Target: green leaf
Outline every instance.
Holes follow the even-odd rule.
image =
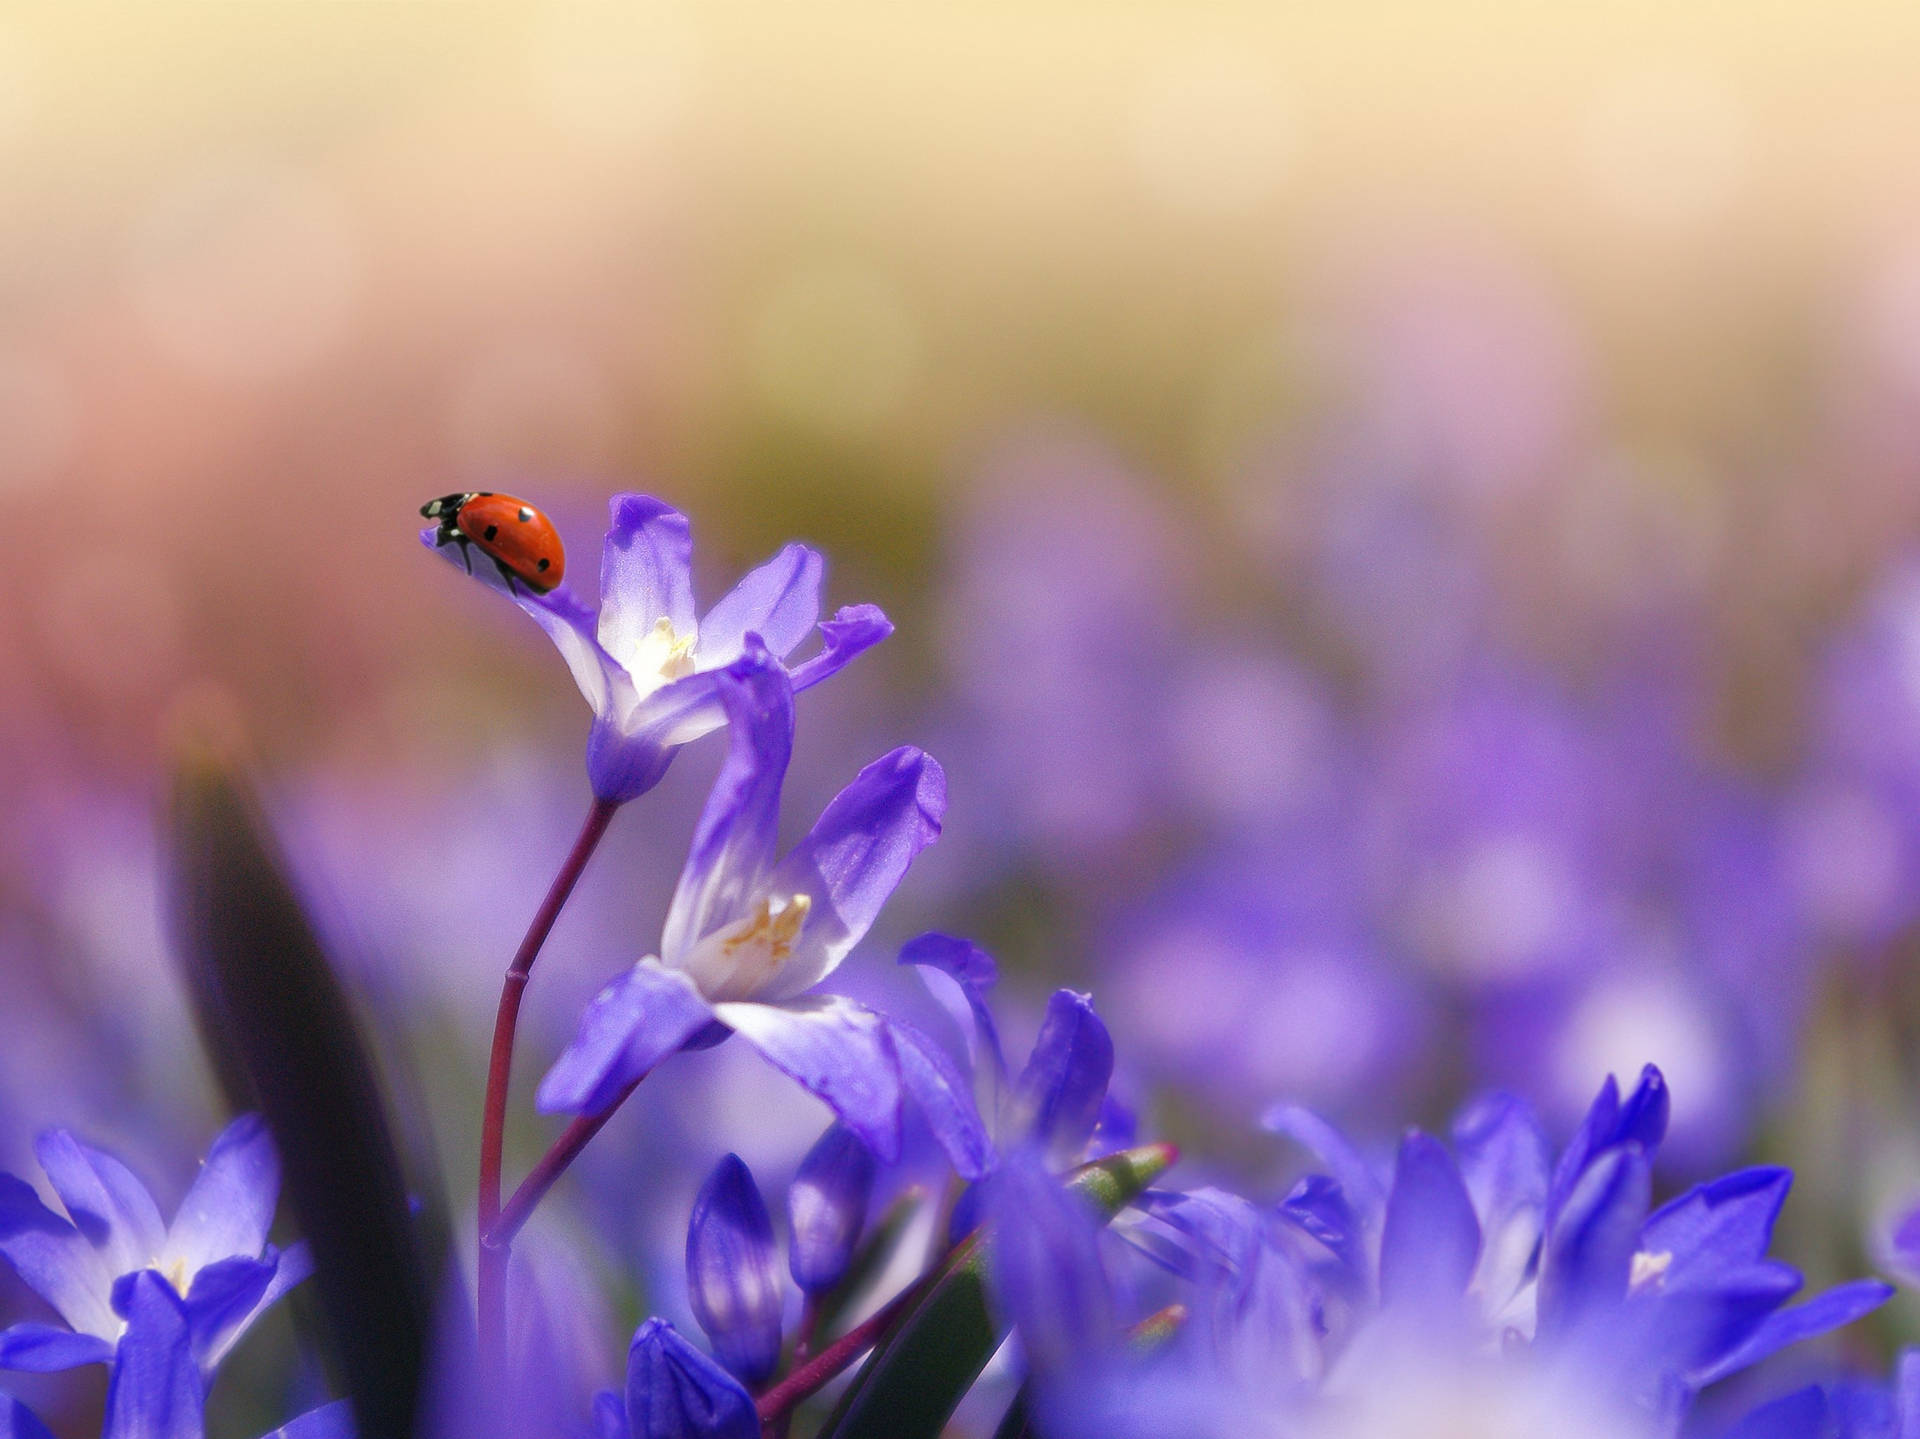
[[[188,750],[175,776],[169,821],[173,929],[179,958],[201,1031],[231,1104],[261,1112],[279,1148],[286,1200],[315,1260],[314,1284],[334,1369],[353,1407],[360,1439],[407,1439],[413,1432],[428,1358],[432,1285],[410,1212],[408,1193],[372,1063],[358,1033],[350,1003],[299,900],[271,834],[226,747],[200,745]]]
[[[935,1439],[1006,1334],[1006,1329],[990,1311],[987,1298],[990,1235],[977,1234],[955,1249],[920,1299],[892,1329],[851,1384],[821,1432],[822,1439]],[[1079,1168],[1066,1182],[1106,1219],[1111,1219],[1172,1165],[1178,1153],[1171,1145],[1150,1145],[1112,1155]]]

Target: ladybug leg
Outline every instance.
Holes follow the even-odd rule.
[[[505,583],[509,593],[517,597],[519,592],[517,586],[515,575],[506,564],[496,559],[494,563],[496,569]]]
[[[466,571],[470,576],[473,572],[470,541],[456,531],[454,537],[459,547]]]

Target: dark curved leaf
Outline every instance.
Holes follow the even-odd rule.
[[[173,931],[178,955],[205,1043],[231,1104],[262,1113],[280,1150],[286,1200],[314,1255],[316,1291],[338,1380],[352,1403],[360,1439],[408,1439],[414,1428],[428,1354],[431,1285],[414,1231],[405,1183],[378,1085],[345,993],[293,888],[273,837],[227,753],[199,745],[184,756],[175,776],[169,817]]]

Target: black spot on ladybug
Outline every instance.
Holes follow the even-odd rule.
[[[498,532],[498,527],[494,525],[488,525],[484,532],[484,539],[488,541],[494,541]]]
[[[518,520],[522,523],[529,523],[533,518],[533,513],[530,509],[523,507],[518,512]]]
[[[537,569],[543,572],[550,568],[551,560],[543,557],[537,561]]]

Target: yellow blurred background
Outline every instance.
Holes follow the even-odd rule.
[[[1906,421],[1861,426],[1855,409],[1920,393],[1920,21],[1908,4],[1511,4],[887,5],[45,4],[0,11],[0,490],[10,522],[0,681],[48,699],[44,722],[138,753],[173,676],[208,671],[239,682],[289,735],[339,718],[308,686],[323,661],[345,695],[397,680],[467,611],[412,550],[413,507],[430,495],[510,475],[562,508],[630,483],[657,488],[702,518],[732,559],[803,533],[897,604],[931,565],[932,505],[995,433],[1036,413],[1088,422],[1139,467],[1234,522],[1231,474],[1298,414],[1334,407],[1356,325],[1438,285],[1468,315],[1505,306],[1578,378],[1577,430],[1656,456],[1660,497],[1728,566],[1787,542],[1814,573],[1858,564],[1855,547],[1809,540],[1808,527],[1881,535],[1913,518]],[[1764,490],[1778,503],[1756,536],[1728,529],[1724,510]],[[1442,347],[1428,360],[1473,385],[1484,358]]]

